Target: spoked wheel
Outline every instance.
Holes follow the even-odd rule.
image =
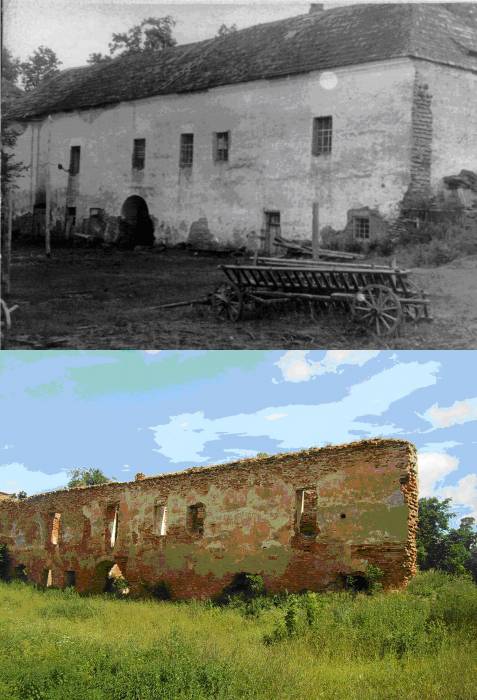
[[[215,290],[212,300],[212,306],[217,317],[221,320],[226,320],[228,319],[234,322],[238,321],[242,315],[243,307],[243,293],[237,288],[227,285],[222,285]]]
[[[379,285],[368,285],[358,292],[352,304],[352,312],[354,317],[360,324],[368,326],[376,335],[381,336],[391,335],[396,329],[401,322],[403,313],[401,304],[399,299],[393,291],[384,285]]]

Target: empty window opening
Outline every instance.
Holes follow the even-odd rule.
[[[26,564],[18,564],[14,569],[14,579],[25,582],[28,580]]]
[[[70,150],[70,155],[69,174],[74,176],[78,174],[80,170],[80,162],[81,146],[73,146]]]
[[[118,530],[119,504],[112,504],[107,507],[107,532],[106,534],[107,542],[111,548],[114,548],[117,540]]]
[[[197,503],[188,507],[188,529],[192,532],[202,535],[204,531],[205,510],[205,506],[201,503]]]
[[[167,532],[167,506],[163,505],[156,504],[154,508],[154,533],[161,536],[165,536]]]
[[[76,222],[76,207],[67,207],[67,219],[72,223],[73,227]]]
[[[143,170],[145,166],[146,143],[146,139],[134,139],[133,149],[132,164],[132,168],[136,170]]]
[[[52,578],[52,570],[50,569],[45,569],[43,570],[42,579],[42,585],[47,588],[52,587],[53,583]]]
[[[229,132],[216,132],[214,135],[214,160],[217,162],[227,162],[229,159],[229,145],[230,139]]]
[[[64,583],[65,587],[75,587],[76,585],[76,573],[74,570],[70,570],[65,572],[65,574]]]
[[[183,168],[192,167],[193,161],[193,154],[194,134],[187,133],[181,134],[180,153],[180,167]]]
[[[308,537],[314,537],[318,531],[316,520],[317,516],[317,494],[316,489],[307,488],[297,490],[296,495],[296,530],[298,533]]]
[[[324,117],[320,117],[314,118],[313,123],[312,152],[314,156],[331,153],[332,149],[332,116],[326,116]]]
[[[51,523],[51,534],[50,538],[51,544],[56,545],[58,544],[59,538],[60,527],[61,513],[50,513]]]
[[[345,513],[341,513],[340,516],[341,519],[345,519],[346,518],[346,514]]]
[[[365,217],[353,217],[353,233],[355,240],[359,240],[364,241],[369,240],[370,236],[370,225],[369,218]]]

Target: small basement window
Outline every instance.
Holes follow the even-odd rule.
[[[332,116],[327,116],[321,117],[314,118],[313,123],[312,148],[312,154],[316,156],[331,153],[332,149]]]
[[[353,217],[353,235],[355,240],[365,241],[370,239],[370,222],[368,217]]]
[[[59,538],[60,527],[61,515],[60,513],[50,513],[51,523],[51,533],[50,538],[51,544],[56,545],[58,544]]]
[[[167,533],[167,507],[164,505],[155,504],[154,509],[154,534],[161,536],[165,536]]]
[[[117,540],[118,528],[119,504],[112,504],[107,507],[106,517],[107,523],[107,529],[106,533],[107,543],[113,549]]]
[[[180,150],[180,168],[188,168],[192,167],[193,161],[194,134],[186,133],[181,134]]]
[[[202,535],[204,531],[205,510],[205,506],[201,503],[197,503],[188,507],[187,518],[187,525],[190,532],[196,533]]]
[[[81,146],[72,146],[70,149],[70,155],[69,174],[74,176],[78,174],[80,170],[80,162]]]
[[[229,159],[229,152],[230,132],[216,132],[214,135],[214,160],[217,162],[227,162]]]
[[[145,166],[146,140],[142,138],[140,139],[134,139],[133,149],[132,164],[132,168],[135,170],[143,170]]]
[[[317,514],[317,494],[316,489],[310,488],[296,490],[296,532],[308,537],[314,537],[318,532],[316,520]]]

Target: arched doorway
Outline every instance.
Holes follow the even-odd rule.
[[[137,195],[131,195],[124,202],[121,209],[119,238],[118,239],[118,245],[126,249],[132,249],[137,245],[148,246],[152,246],[154,242],[154,228],[153,223],[150,217],[146,201],[141,197]]]

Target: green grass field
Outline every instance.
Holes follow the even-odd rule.
[[[205,603],[180,603],[118,600],[105,597],[81,597],[72,591],[42,591],[21,583],[0,584],[0,696],[1,700],[86,699],[134,700],[227,698],[232,699],[320,698],[373,699],[477,698],[477,586],[470,581],[430,572],[416,576],[406,592],[355,596],[347,593],[315,594],[240,602],[221,608]]]

